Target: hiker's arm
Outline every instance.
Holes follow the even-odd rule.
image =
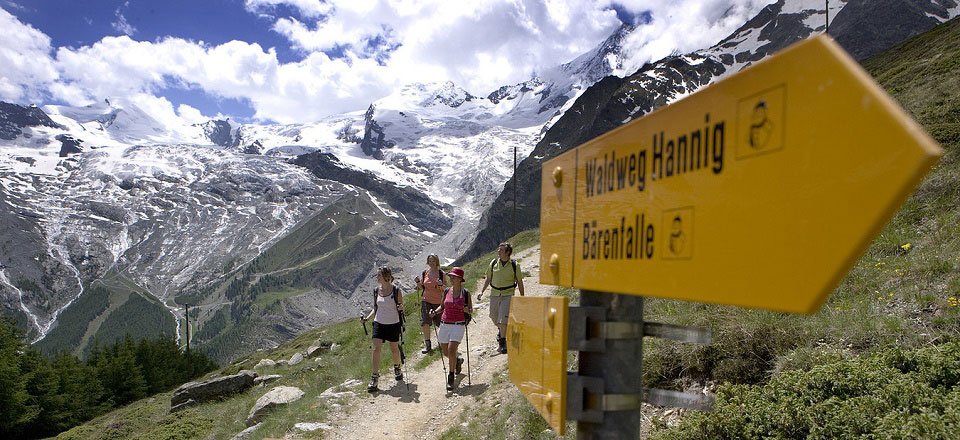
[[[402,289],[397,288],[396,292],[396,296],[397,308],[400,313],[403,313],[403,304]]]
[[[483,286],[477,296],[478,301],[482,299],[482,296],[485,291],[490,284],[490,281],[491,277],[488,271],[488,276],[485,278]]]
[[[374,317],[376,310],[376,304],[373,305],[375,306],[371,310],[367,315],[362,317],[362,321],[368,321]]]
[[[524,296],[525,292],[524,285],[521,277],[517,279],[518,289],[520,296]]]

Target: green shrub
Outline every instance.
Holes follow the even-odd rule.
[[[813,367],[808,370],[792,370],[776,375],[765,385],[743,385],[725,384],[718,389],[714,412],[693,414],[676,428],[657,431],[653,437],[658,439],[693,438],[733,439],[780,438],[836,439],[841,438],[954,438],[960,426],[960,340],[912,351],[891,350],[859,359],[841,360]]]

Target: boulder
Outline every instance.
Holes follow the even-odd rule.
[[[272,367],[276,365],[276,362],[270,359],[264,359],[260,360],[254,367],[254,369],[261,369],[267,367]]]
[[[280,386],[271,390],[258,399],[251,410],[246,422],[247,426],[252,426],[258,423],[275,408],[281,406],[294,402],[303,397],[305,393],[297,387]]]
[[[170,413],[174,413],[187,408],[194,405],[198,403],[198,402],[192,399],[188,399],[187,401],[175,405],[171,404]]]
[[[327,351],[329,351],[333,343],[328,341],[322,341],[318,343],[320,344],[310,346],[304,353],[305,357],[313,357]]]
[[[303,354],[298,352],[293,355],[288,361],[288,365],[293,366],[298,364],[303,361],[304,357]]]
[[[310,432],[318,430],[322,430],[326,431],[332,429],[330,425],[325,423],[305,422],[301,422],[295,424],[293,429],[299,431],[306,432]]]
[[[202,382],[190,382],[179,387],[174,393],[171,399],[171,407],[179,409],[185,408],[182,404],[192,400],[197,403],[221,399],[244,391],[253,386],[257,373],[249,370],[242,370],[238,374],[216,378]]]
[[[269,383],[274,381],[283,377],[282,375],[278,375],[274,374],[274,375],[259,376],[254,379],[254,384],[257,385]]]
[[[260,426],[260,423],[254,425],[247,428],[234,436],[231,440],[248,440],[252,438],[253,434]]]

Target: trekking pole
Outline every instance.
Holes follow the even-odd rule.
[[[465,323],[466,350],[467,352],[466,354],[467,358],[466,358],[468,370],[468,386],[472,385],[471,380],[470,354],[469,335],[469,327],[468,323]]]
[[[401,365],[403,369],[404,382],[407,392],[409,392],[409,382],[406,369],[405,368],[404,336],[405,328],[405,322],[404,315],[401,311],[400,316],[401,329],[400,336],[400,355]]]
[[[364,334],[367,336],[369,336],[368,330],[367,329],[366,322],[362,313],[361,314],[361,322],[364,330]]]

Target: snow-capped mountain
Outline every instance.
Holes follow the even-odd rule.
[[[514,153],[522,161],[516,177],[520,189],[518,230],[534,226],[539,218],[539,163],[597,135],[688,94],[823,28],[823,11],[810,2],[780,0],[714,47],[649,63],[636,72],[624,72],[626,42],[635,28],[624,25],[595,49],[566,64],[538,73],[533,79],[474,95],[452,83],[411,84],[357,111],[306,124],[270,125],[217,120],[191,126],[157,120],[131,102],[116,98],[85,107],[49,106],[34,108],[0,103],[0,284],[0,311],[12,317],[46,350],[82,350],[93,343],[130,332],[135,335],[182,334],[183,305],[192,304],[193,339],[222,359],[288,338],[313,325],[355,315],[358,303],[367,303],[374,269],[385,264],[395,268],[402,286],[420,269],[426,253],[438,253],[445,261],[486,252],[514,231],[510,213]],[[876,52],[853,35],[885,34],[886,21],[901,16],[900,26],[915,34],[959,13],[956,1],[884,0],[890,11],[866,14],[867,1],[831,2],[831,33],[853,51]]]
[[[524,188],[513,201],[513,192],[502,192],[482,216],[476,240],[459,260],[466,261],[494,248],[501,238],[539,225],[540,171],[542,163],[582,143],[694,92],[698,89],[754,63],[797,41],[825,31],[827,17],[823,9],[824,3],[799,0],[780,0],[767,6],[752,19],[714,46],[687,54],[670,56],[645,66],[623,78],[611,76],[599,81],[568,105],[570,109],[551,125],[530,156],[521,163],[516,174],[506,185]],[[956,0],[841,0],[829,2],[830,34],[856,59],[863,59],[959,15],[960,6]],[[518,207],[517,226],[511,221],[514,202]]]

